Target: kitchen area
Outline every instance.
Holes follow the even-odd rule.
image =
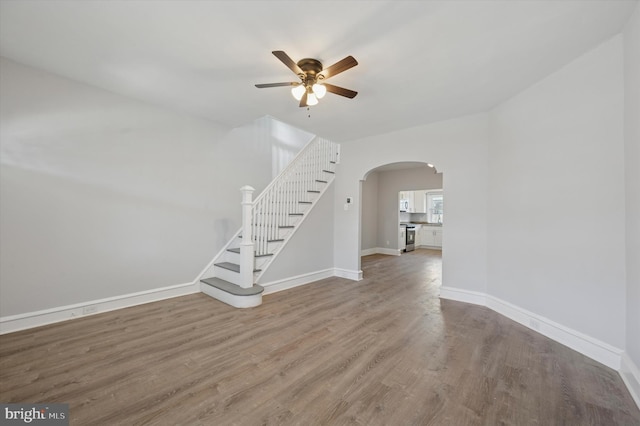
[[[371,171],[362,182],[361,237],[361,256],[376,254],[399,255],[418,248],[442,249],[444,215],[443,176],[432,164],[420,162],[404,162],[385,165]],[[410,239],[407,247],[407,235]]]
[[[419,248],[442,249],[444,202],[442,189],[425,189],[421,190],[407,190],[398,192],[399,208],[399,234],[398,245],[401,252],[409,252]]]

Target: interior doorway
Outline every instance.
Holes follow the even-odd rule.
[[[406,226],[410,226],[415,237],[415,250],[433,250],[441,252],[444,230],[444,204],[443,173],[439,172],[435,166],[426,162],[403,162],[383,165],[375,168],[366,173],[361,182],[360,240],[361,256],[378,255],[400,256],[407,255],[406,246]]]

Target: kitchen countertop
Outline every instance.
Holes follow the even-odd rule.
[[[432,226],[436,226],[441,227],[442,225],[442,223],[437,223],[419,222],[402,222],[401,221],[400,226],[413,225]]]

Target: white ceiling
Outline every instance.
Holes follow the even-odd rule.
[[[266,114],[337,142],[488,110],[620,31],[636,4],[636,0],[530,1],[278,1],[134,0],[122,1],[2,0],[0,4],[0,55],[134,98],[191,113],[233,127],[246,124]],[[304,57],[318,58],[327,66],[351,54],[360,64],[328,81],[360,92],[353,100],[329,94],[309,113],[298,105],[286,88],[256,89],[254,83],[296,81],[296,76],[271,54],[271,50],[284,50],[296,61]]]

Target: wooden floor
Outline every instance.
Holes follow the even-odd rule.
[[[483,307],[438,299],[441,260],[438,251],[419,250],[397,257],[374,255],[363,258],[364,281],[356,282],[335,278],[267,296],[261,307],[238,311],[202,294],[187,296],[0,336],[0,402],[70,403],[71,425],[343,425],[640,425],[640,413],[616,372]]]

